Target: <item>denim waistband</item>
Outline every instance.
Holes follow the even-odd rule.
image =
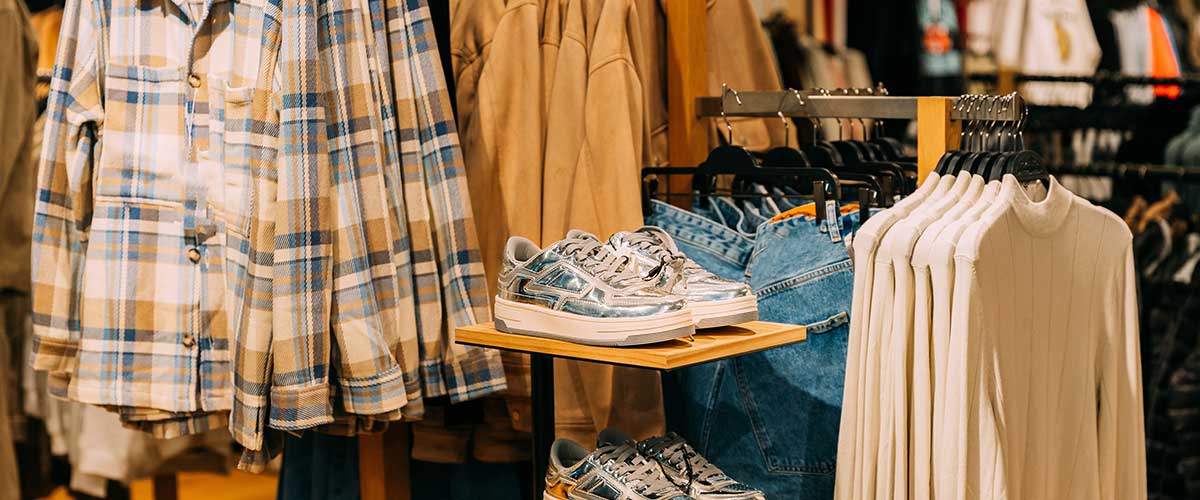
[[[858,227],[859,213],[852,213],[818,222],[814,217],[800,216],[763,224],[759,229],[747,271],[750,285],[760,294],[774,288],[780,283],[839,264],[849,266],[848,236]],[[828,213],[839,213],[836,203],[827,208]]]

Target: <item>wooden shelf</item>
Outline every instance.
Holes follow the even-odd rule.
[[[500,332],[490,322],[456,329],[456,343],[534,354],[543,354],[558,357],[660,370],[670,370],[750,353],[803,341],[807,337],[804,326],[756,321],[727,327],[699,331],[691,343],[686,338],[636,347],[603,347],[582,345],[558,340]]]

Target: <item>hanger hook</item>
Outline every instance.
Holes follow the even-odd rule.
[[[783,123],[785,130],[785,135],[784,133],[785,140],[784,147],[786,148],[790,146],[790,126],[789,121],[782,111],[787,98],[787,94],[782,94],[776,114]]]
[[[992,95],[988,97],[988,105],[986,113],[990,119],[988,126],[988,138],[992,138],[992,133],[997,131],[998,126],[1001,122],[997,118],[998,115],[994,112],[996,104],[1000,101],[1000,97]],[[985,138],[984,150],[988,150],[991,145],[989,140]]]
[[[1029,110],[1027,106],[1025,106],[1023,101],[1014,91],[1013,96],[1015,102],[1015,106],[1020,106],[1020,112],[1017,117],[1019,117],[1016,125],[1016,136],[1018,141],[1018,145],[1021,150],[1025,148],[1023,128],[1027,122]]]
[[[859,116],[857,119],[860,125],[860,129],[862,133],[862,141],[866,143],[869,139],[868,129],[865,118]],[[869,95],[873,95],[873,89],[869,88],[862,89],[858,88],[854,88],[854,94],[857,96],[861,94],[861,93],[865,93]]]
[[[840,141],[844,140],[843,129],[844,127],[840,116],[836,116],[832,118],[834,118],[837,124],[838,128],[838,140]],[[834,90],[841,94],[845,94],[845,89],[841,88]],[[825,91],[826,95],[828,95],[828,91]]]
[[[959,143],[960,147],[965,147],[966,143],[967,133],[970,126],[969,120],[964,120],[967,121],[960,129],[960,134]],[[965,101],[970,97],[966,94],[961,94],[955,104],[953,109],[959,114],[963,113]]]
[[[812,124],[813,140],[814,145],[817,141],[817,133],[820,126],[819,120],[810,116],[809,119]],[[789,88],[798,102],[802,107],[807,105],[806,104],[799,90]]]
[[[975,107],[974,111],[977,122],[977,131],[976,140],[979,150],[982,151],[987,147],[984,143],[986,139],[987,116],[985,112],[985,105],[988,101],[989,96],[983,95],[979,95],[975,102]]]
[[[725,83],[722,83],[722,94],[720,115],[726,127],[727,133],[727,141],[730,145],[734,145],[732,129],[732,126],[725,112],[725,96],[731,93],[735,98],[735,100],[740,107],[743,104],[739,94]]]
[[[964,128],[965,139],[963,141],[963,146],[964,150],[974,150],[975,144],[975,139],[977,134],[978,124],[974,111],[975,104],[978,96],[973,94],[963,95],[964,99],[962,111],[967,122]]]

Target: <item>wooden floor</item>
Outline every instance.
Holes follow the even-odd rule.
[[[178,500],[206,500],[211,499],[234,500],[275,500],[277,476],[272,474],[252,474],[240,471],[235,471],[227,476],[203,473],[181,473],[178,478],[179,492]],[[151,480],[142,480],[132,483],[132,500],[153,500],[153,488]],[[65,488],[61,488],[45,500],[71,500]]]

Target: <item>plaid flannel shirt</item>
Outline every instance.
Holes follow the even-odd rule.
[[[66,394],[73,400],[97,405],[155,409],[178,413],[225,411],[231,408],[230,346],[233,336],[228,308],[230,283],[238,281],[234,263],[244,261],[251,177],[243,159],[255,140],[249,117],[262,49],[261,32],[265,10],[262,0],[212,3],[196,11],[191,5],[167,0],[151,9],[134,0],[72,1],[67,3],[48,108],[48,118],[39,170],[34,242],[34,300],[35,348],[32,365],[68,383]]]
[[[270,293],[272,330],[249,331],[237,354],[236,400],[230,424],[234,436],[248,449],[238,466],[257,471],[278,448],[264,445],[267,428],[294,431],[336,424],[339,406],[366,414],[386,414],[406,404],[404,384],[385,337],[392,323],[386,305],[395,301],[386,219],[388,211],[380,209],[382,187],[375,161],[368,105],[363,104],[362,61],[346,50],[356,41],[339,37],[342,20],[327,10],[336,2],[313,0],[284,0],[280,58],[280,155],[274,224],[273,285]]]
[[[507,387],[499,351],[455,344],[453,334],[454,328],[491,320],[483,264],[466,181],[464,163],[429,9],[425,0],[384,0],[389,39],[389,56],[397,80],[395,97],[401,144],[407,218],[412,244],[413,263],[410,267],[416,286],[422,374],[426,397],[447,395],[456,403],[503,391]]]
[[[166,437],[208,430],[232,407],[231,430],[251,451],[263,451],[266,427],[291,430],[319,427],[335,432],[376,430],[382,422],[420,414],[417,354],[434,386],[460,400],[504,389],[503,373],[494,351],[466,350],[446,340],[453,326],[487,318],[473,224],[469,220],[456,138],[435,53],[413,47],[397,60],[399,44],[432,42],[424,4],[387,6],[384,24],[373,9],[369,26],[339,0],[256,0],[199,4],[169,0],[160,5],[170,16],[121,0],[89,3],[70,1],[50,102],[35,221],[35,368],[48,371],[72,399],[114,408],[128,424]],[[387,81],[397,84],[395,100],[408,114],[388,108]],[[237,342],[234,381],[230,383],[230,342]],[[379,49],[387,42],[390,79]],[[428,282],[441,275],[443,294]],[[413,245],[412,228],[424,236]],[[389,112],[401,115],[386,127]]]

